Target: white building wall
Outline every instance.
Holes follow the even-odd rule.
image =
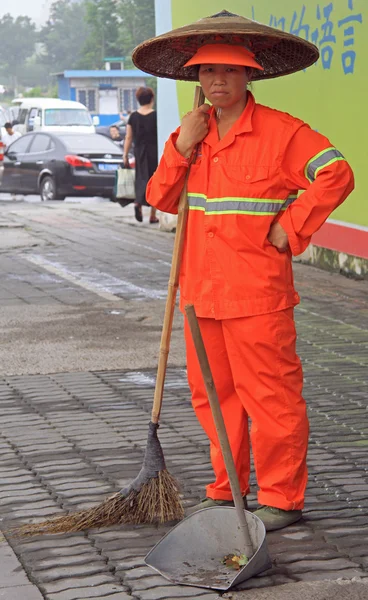
[[[162,78],[158,78],[157,119],[158,117],[158,144],[159,156],[161,156],[165,143],[171,132],[177,128],[180,123],[178,106],[176,81]],[[172,29],[172,23],[171,0],[155,0],[156,35],[159,35]],[[165,213],[160,213],[160,229],[172,231],[176,226],[176,216]]]

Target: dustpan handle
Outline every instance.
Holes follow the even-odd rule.
[[[160,346],[154,398],[151,419],[153,423],[158,424],[161,410],[164,384],[169,351],[176,298],[179,282],[179,276],[183,246],[185,237],[188,208],[187,195],[187,183],[190,169],[189,165],[180,198],[178,208],[178,215],[172,260],[168,288]],[[193,108],[195,110],[204,103],[204,96],[201,86],[196,86]]]
[[[228,476],[243,540],[245,547],[244,553],[250,558],[253,554],[253,547],[244,511],[244,504],[234,461],[220,405],[214,383],[203,340],[196,315],[195,310],[193,305],[186,305],[185,309],[193,341],[196,351],[208,397],[220,445]]]

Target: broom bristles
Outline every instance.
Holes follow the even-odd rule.
[[[137,491],[133,489],[125,497],[119,492],[108,498],[95,507],[33,524],[27,524],[12,530],[12,534],[18,536],[33,536],[41,534],[52,534],[77,532],[89,529],[105,527],[122,524],[138,524],[163,523],[174,520],[181,520],[184,516],[183,508],[180,500],[177,482],[168,471],[165,469],[159,472],[158,476],[149,480]]]

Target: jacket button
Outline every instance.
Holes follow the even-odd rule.
[[[208,235],[208,237],[213,238],[214,237],[214,233],[213,232],[209,232]]]
[[[245,179],[246,177],[246,180],[248,180],[250,179],[250,175],[246,175]]]
[[[217,163],[219,159],[217,158],[219,157],[215,157],[213,160],[213,162]]]

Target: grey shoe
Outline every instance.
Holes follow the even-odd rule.
[[[206,508],[210,508],[218,506],[227,506],[234,507],[234,501],[218,500],[214,500],[210,498],[206,498],[202,500],[201,499],[200,503],[186,510],[186,516],[193,514],[198,511]],[[247,510],[248,506],[246,497],[244,495],[243,499],[244,505],[244,509]]]
[[[300,520],[302,516],[302,510],[292,510],[288,511],[281,509],[269,506],[262,506],[253,513],[260,518],[264,524],[267,531],[271,531],[281,529],[290,525]]]

